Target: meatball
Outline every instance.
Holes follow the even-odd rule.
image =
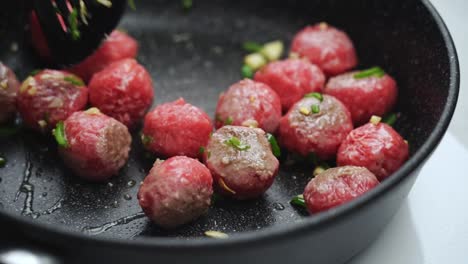
[[[304,191],[304,199],[310,213],[315,213],[327,210],[350,201],[377,186],[379,183],[375,175],[365,168],[352,166],[345,166],[343,167],[331,168],[319,174],[308,183]]]
[[[93,76],[89,84],[90,103],[101,110],[105,114],[114,118],[126,125],[127,127],[132,128],[141,120],[153,101],[154,94],[153,90],[153,86],[150,74],[134,59],[124,59],[113,63]]]
[[[374,115],[382,116],[391,110],[395,103],[397,98],[398,89],[395,80],[387,74],[382,73],[382,76],[371,76],[364,78],[355,78],[360,73],[355,71],[337,76],[330,79],[327,84],[324,93],[334,96],[346,105],[350,112],[355,125],[361,125],[365,123]]]
[[[293,59],[289,59],[281,61],[273,62],[258,71],[255,75],[254,79],[259,82],[265,83],[278,93],[281,101],[283,111],[287,111],[291,106],[302,98],[305,94],[313,92],[321,92],[325,82],[325,77],[322,71],[315,65],[305,60]]]
[[[248,126],[261,128],[266,131],[271,133],[275,132],[279,124],[279,120],[281,117],[281,106],[280,99],[276,93],[267,85],[247,79],[246,79],[231,86],[228,90],[220,96],[216,110],[216,129],[225,125]]]
[[[213,129],[211,120],[207,114],[202,110],[190,104],[186,103],[184,99],[181,98],[176,101],[160,105],[146,115],[142,135],[142,141],[145,148],[154,153],[159,154],[165,157],[170,157],[180,155],[188,156],[194,158],[198,158],[206,145]]]
[[[16,111],[16,99],[20,84],[12,70],[10,69],[1,62],[0,63],[0,107],[1,105],[0,112],[0,123],[6,122],[11,119],[14,115]]]
[[[128,58],[135,58],[138,52],[138,44],[136,40],[124,32],[118,30],[114,30],[95,52],[80,63],[68,69],[69,71],[74,73],[81,77],[86,81],[89,81],[94,74],[102,70],[107,66],[114,62]]]
[[[212,136],[204,153],[204,157],[205,163],[212,173],[216,188],[220,193],[240,200],[254,198],[261,196],[272,184],[278,172],[279,166],[279,162],[273,154],[271,148],[264,131],[258,128],[253,128],[237,126],[224,126],[215,132]]]
[[[357,66],[357,56],[352,42],[346,33],[334,27],[322,22],[318,24],[304,28],[294,37],[292,44],[291,51],[298,54],[301,57],[307,58],[313,63],[317,65],[328,75],[334,75],[342,73]]]
[[[72,74],[63,71],[53,70],[44,70],[33,76],[29,76],[21,85],[17,100],[17,106],[23,120],[27,126],[38,131],[45,132],[49,131],[55,127],[58,121],[62,121],[75,112],[85,108],[88,100],[88,89],[80,78]]]
[[[304,156],[314,153],[319,159],[326,160],[334,158],[338,148],[347,135],[353,128],[351,116],[346,107],[337,99],[332,96],[327,95],[315,94],[315,96],[306,97],[295,104],[286,115],[281,118],[279,130],[279,138],[280,144],[290,151],[299,153]]]
[[[127,160],[130,149],[131,137],[126,126],[114,119],[103,114],[96,108],[92,108],[86,111],[80,111],[73,114],[62,123],[59,123],[57,127],[54,131],[56,138],[60,132],[64,140],[59,149],[59,152],[67,166],[78,176],[90,181],[104,181],[116,174],[123,167]]]
[[[348,165],[360,166],[365,167],[375,174],[381,180],[383,180],[401,167],[408,158],[409,152],[409,146],[401,136],[389,125],[382,123],[375,124],[370,123],[355,129],[346,137],[339,149],[337,155],[337,162],[339,166]]]
[[[139,203],[146,215],[153,221],[162,227],[167,228],[173,228],[191,221],[206,213],[210,205],[213,192],[212,184],[213,180],[210,171],[201,163],[197,160],[183,156],[175,156],[165,161],[157,160],[153,167],[141,186],[138,195]]]

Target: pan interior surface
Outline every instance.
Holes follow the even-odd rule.
[[[200,107],[213,117],[219,94],[241,78],[240,70],[245,52],[241,46],[244,41],[265,42],[278,39],[288,44],[295,33],[306,25],[325,21],[346,31],[354,41],[362,67],[380,66],[397,79],[400,90],[397,111],[403,113],[395,128],[410,142],[412,154],[416,152],[429,136],[439,120],[448,95],[450,69],[447,53],[440,31],[424,6],[417,1],[281,1],[277,0],[225,1],[214,0],[196,1],[190,10],[184,10],[179,1],[137,1],[137,11],[128,11],[119,28],[127,31],[139,41],[140,49],[138,59],[151,73],[155,86],[155,101],[153,106],[183,97],[190,103]],[[78,232],[125,239],[140,236],[165,237],[200,237],[207,230],[216,230],[229,233],[249,231],[301,221],[308,214],[291,206],[289,202],[292,197],[301,193],[312,175],[313,167],[283,160],[280,173],[271,189],[261,199],[239,202],[224,200],[216,201],[208,213],[194,222],[174,230],[164,230],[151,223],[142,215],[136,196],[140,183],[149,171],[153,161],[145,156],[136,130],[134,134],[131,156],[127,165],[118,176],[103,184],[87,183],[74,176],[65,168],[57,154],[57,148],[50,136],[40,136],[25,129],[15,135],[0,139],[0,155],[8,159],[6,167],[0,169],[0,209],[52,225],[61,225]],[[1,42],[0,59],[23,79],[34,69],[41,67],[26,41],[22,41],[24,32],[10,33]],[[18,50],[10,48],[15,42],[19,46]]]

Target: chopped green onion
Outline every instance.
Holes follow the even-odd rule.
[[[254,71],[253,70],[250,66],[246,65],[243,65],[242,69],[241,67],[241,72],[243,77],[246,78],[252,79],[254,75]]]
[[[306,98],[313,98],[311,97],[318,99],[321,103],[323,100],[324,99],[322,94],[317,92],[312,92],[314,93],[309,93],[304,96]]]
[[[262,55],[268,59],[268,61],[275,61],[279,59],[280,59],[283,54],[284,50],[284,45],[282,41],[276,40],[278,41],[267,42],[269,43],[264,44],[262,49],[260,52]]]
[[[143,134],[141,134],[141,139],[144,146],[146,146],[152,143],[153,142],[153,138],[150,136]]]
[[[263,45],[256,42],[251,41],[247,41],[243,43],[243,49],[248,52],[255,53],[261,51],[263,47]]]
[[[244,59],[244,63],[250,67],[253,71],[255,71],[266,65],[268,61],[267,60],[262,54],[258,53],[254,53],[247,55]]]
[[[183,9],[187,11],[191,9],[193,6],[193,1],[191,0],[182,0],[182,5]]]
[[[41,70],[39,69],[34,69],[34,70],[30,72],[29,76],[34,76],[38,74]]]
[[[293,199],[289,202],[293,205],[301,207],[306,208],[306,204],[304,198],[305,197],[301,194],[302,195],[298,195],[292,198]]]
[[[72,37],[73,40],[78,40],[81,36],[81,34],[78,28],[78,10],[77,12],[76,8],[73,8],[68,17],[68,21],[70,28],[70,33]]]
[[[201,146],[199,149],[199,154],[204,154],[205,150],[205,147]]]
[[[233,118],[229,116],[230,117],[227,117],[224,123],[226,125],[231,125],[233,122]]]
[[[80,13],[81,21],[86,25],[88,25],[88,19],[87,21],[88,16],[89,16],[87,7],[84,1],[85,0],[80,0],[79,3],[80,9]]]
[[[317,104],[315,104],[311,106],[311,109],[314,114],[315,112],[315,114],[320,112],[320,106]]]
[[[109,0],[97,0],[95,1],[102,5],[108,8],[112,7],[112,2]]]
[[[353,75],[355,76],[352,76],[356,79],[359,79],[371,77],[382,77],[385,75],[385,71],[379,67],[373,67],[359,72]]]
[[[56,140],[60,147],[66,148],[69,147],[68,141],[67,141],[65,133],[65,129],[63,121],[59,121],[61,122],[58,122],[56,127],[52,132]]]
[[[73,76],[66,76],[65,75],[64,80],[74,85],[79,86],[83,86],[85,85],[83,81],[77,77]]]
[[[128,0],[128,4],[132,10],[136,10],[136,6],[134,0]]]
[[[209,230],[211,231],[206,231],[205,234],[208,238],[209,237],[219,239],[225,239],[229,237],[229,235],[225,233],[217,231],[215,231]]]
[[[387,116],[383,118],[382,122],[383,122],[391,126],[393,126],[397,120],[398,117],[397,114],[393,113],[389,114]]]
[[[250,149],[250,145],[246,145],[241,142],[237,137],[234,136],[224,142],[227,145],[229,145],[241,151],[244,151]]]
[[[276,139],[272,134],[268,133],[266,135],[269,142],[271,146],[274,156],[279,157],[281,156],[281,150],[278,144]]]

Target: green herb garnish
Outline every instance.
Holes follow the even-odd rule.
[[[136,6],[134,0],[128,0],[128,4],[132,10],[136,10]]]
[[[293,199],[289,202],[293,205],[301,207],[306,208],[306,204],[304,198],[305,197],[301,194],[302,195],[298,195],[292,198]]]
[[[251,41],[245,41],[242,46],[244,50],[251,53],[255,53],[261,51],[263,49],[263,45],[259,43]]]
[[[193,6],[193,1],[191,0],[182,0],[182,6],[185,11],[186,11],[190,10]]]
[[[56,126],[56,127],[52,132],[59,146],[64,148],[68,148],[69,146],[65,133],[65,129],[63,121],[59,121]]]
[[[224,123],[226,125],[231,125],[233,122],[233,118],[229,116],[230,117],[227,117]]]
[[[247,78],[252,79],[254,75],[254,73],[253,69],[249,66],[247,65],[243,65],[242,69],[241,67],[242,76],[245,78]]]
[[[306,98],[313,98],[311,97],[318,99],[321,103],[323,100],[324,99],[322,94],[317,92],[312,92],[314,93],[309,93],[304,96]]]
[[[85,85],[83,81],[77,77],[73,76],[65,76],[64,79],[64,81],[66,81],[74,85],[79,86],[83,86]]]
[[[385,75],[385,71],[379,67],[373,67],[359,72],[353,75],[353,76],[355,79],[359,79],[371,77],[382,77]]]
[[[201,146],[199,149],[199,154],[202,154],[200,155],[204,154],[205,150],[205,147]]]
[[[153,138],[150,136],[143,134],[141,134],[141,139],[144,146],[146,146],[153,142]]]
[[[34,70],[30,72],[29,76],[34,76],[38,74],[41,70],[39,69],[34,69]]]
[[[1,168],[5,167],[6,163],[7,162],[5,158],[1,157],[0,158],[0,168]]]
[[[389,114],[383,118],[382,122],[383,122],[391,126],[393,126],[397,120],[398,117],[397,114],[393,113],[391,113]]]
[[[81,36],[81,34],[78,28],[78,11],[75,9],[77,8],[73,8],[68,17],[68,21],[70,28],[70,33],[73,40],[78,40]]]
[[[314,114],[316,114],[320,112],[320,106],[317,104],[315,104],[311,106],[311,109]]]
[[[250,145],[243,144],[237,137],[234,136],[224,142],[225,144],[233,147],[241,151],[244,151],[250,149]]]
[[[266,135],[269,142],[271,146],[274,156],[279,157],[281,156],[281,150],[278,144],[276,139],[272,134],[268,133]]]

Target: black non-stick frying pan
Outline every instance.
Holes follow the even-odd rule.
[[[312,168],[299,165],[283,165],[279,176],[270,190],[260,199],[245,202],[217,201],[206,215],[188,225],[169,231],[161,229],[143,217],[135,195],[153,160],[146,158],[136,135],[128,164],[117,177],[104,184],[87,183],[73,176],[60,161],[55,144],[50,137],[23,130],[16,135],[0,139],[0,155],[8,159],[7,166],[0,169],[0,219],[4,253],[11,249],[36,247],[66,263],[289,263],[343,263],[368,245],[395,213],[413,185],[419,170],[441,139],[450,121],[457,99],[459,79],[458,63],[454,46],[445,25],[428,1],[331,0],[313,1],[252,0],[244,1],[194,0],[191,10],[184,11],[179,0],[137,0],[137,10],[127,12],[120,25],[140,42],[139,60],[151,72],[155,85],[155,105],[182,97],[213,115],[219,93],[241,78],[240,69],[244,54],[240,44],[248,40],[263,42],[279,39],[289,43],[294,33],[307,24],[326,21],[348,32],[357,47],[361,67],[379,65],[396,78],[401,89],[397,110],[403,114],[395,126],[410,143],[412,157],[400,170],[374,190],[346,205],[312,216],[290,206],[290,198],[302,192],[311,175]],[[31,50],[18,15],[10,11],[2,14],[0,29],[0,59],[23,78],[40,65]],[[218,240],[202,237],[205,230],[217,230],[230,234],[230,239]]]

